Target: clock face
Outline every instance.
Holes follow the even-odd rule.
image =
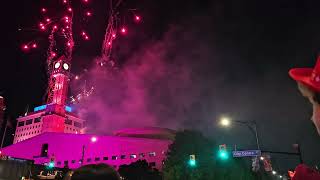
[[[67,70],[69,69],[69,65],[66,63],[64,63],[63,66],[64,69]]]
[[[58,62],[54,65],[55,69],[59,68],[61,64],[59,63],[61,62]]]

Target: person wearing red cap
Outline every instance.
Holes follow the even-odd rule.
[[[311,119],[316,128],[319,135],[320,135],[320,55],[317,60],[316,64],[314,68],[294,68],[289,71],[289,75],[297,82],[298,86],[299,89],[302,95],[307,98],[312,105],[313,107],[313,114]],[[294,176],[293,176],[292,180],[316,180],[320,179],[320,173],[310,168],[303,164],[301,164],[296,167]]]
[[[297,82],[299,90],[300,90],[301,94],[309,100],[313,107],[313,114],[311,119],[313,122],[316,128],[319,135],[320,135],[320,55],[317,60],[316,64],[314,68],[294,68],[289,71],[289,75]]]

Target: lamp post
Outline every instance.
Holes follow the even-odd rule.
[[[254,135],[256,140],[256,144],[259,151],[260,150],[260,146],[258,134],[257,125],[256,121],[245,121],[231,120],[230,118],[226,117],[222,117],[220,120],[221,127],[222,126],[227,127],[231,125],[232,121],[233,122],[247,126]]]

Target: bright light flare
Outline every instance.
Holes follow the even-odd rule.
[[[92,141],[93,143],[97,141],[97,139],[94,135],[91,139],[91,143]]]
[[[139,22],[141,19],[141,17],[137,15],[135,15],[135,21]]]
[[[228,125],[229,127],[231,123],[229,118],[225,117],[222,117],[220,121],[220,123],[221,125],[227,127]]]
[[[86,13],[87,16],[91,16],[93,14],[89,11],[87,12]]]
[[[70,12],[72,12],[72,8],[69,7],[68,10]]]
[[[121,31],[124,35],[127,31],[128,30],[124,27],[123,28],[122,26]]]
[[[75,79],[78,80],[79,78],[78,74],[77,76],[76,74]]]
[[[23,49],[25,49],[25,50],[29,48],[28,45],[23,45]]]
[[[35,42],[32,46],[33,48],[37,48],[37,44]]]
[[[273,175],[277,174],[277,172],[273,170],[272,173]]]
[[[54,25],[53,28],[56,29],[58,28],[57,25]]]
[[[116,34],[112,34],[112,38],[115,38],[116,36]]]
[[[47,11],[46,8],[42,8],[41,11],[41,12],[45,13]]]
[[[260,160],[264,161],[262,160],[266,159],[262,156],[260,158]]]
[[[46,20],[46,22],[50,22],[51,21],[48,17]]]

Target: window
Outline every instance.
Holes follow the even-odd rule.
[[[156,154],[155,152],[150,152],[149,155],[149,157],[153,157],[157,155]]]
[[[33,119],[29,119],[31,120],[26,120],[26,125],[28,125],[32,124]]]
[[[72,160],[71,162],[73,165],[76,161],[77,160]]]
[[[150,161],[149,166],[153,167],[157,165],[156,164],[155,162],[151,162]]]
[[[121,159],[125,159],[127,157],[125,155],[121,155],[120,157]]]
[[[41,117],[36,118],[34,119],[34,123],[42,122],[41,121]]]
[[[112,160],[117,160],[117,156],[112,156]]]
[[[22,122],[18,122],[18,127],[24,126],[24,121],[20,121]]]
[[[82,124],[78,122],[74,122],[74,126],[80,128],[82,128]]]
[[[96,156],[95,161],[100,161],[100,159],[101,158],[97,157]]]
[[[139,156],[140,158],[144,158],[145,157],[144,153],[140,153]]]
[[[72,120],[68,119],[65,119],[65,124],[72,125]]]
[[[59,161],[58,160],[57,165],[61,165],[61,162]]]
[[[103,157],[103,160],[108,160],[108,157]]]
[[[91,158],[89,158],[88,157],[87,162],[91,162]]]
[[[130,159],[134,159],[138,157],[134,154],[131,154],[130,157]]]
[[[41,153],[41,157],[47,157],[48,155],[48,144],[43,144],[42,146]]]

